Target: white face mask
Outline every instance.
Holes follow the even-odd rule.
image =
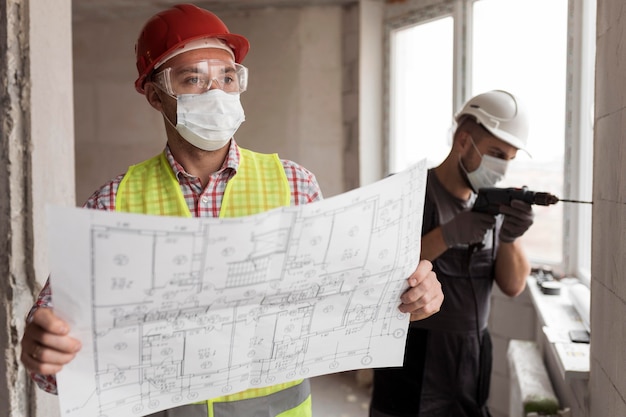
[[[468,172],[464,166],[460,157],[459,158],[459,163],[462,169],[465,173],[470,184],[475,192],[482,188],[492,187],[504,178],[508,165],[508,161],[487,155],[482,155],[474,143],[472,138],[471,140],[476,151],[481,157],[481,162],[478,168],[472,172]]]
[[[239,94],[227,93],[219,89],[214,89],[202,94],[185,94],[177,96],[177,123],[175,127],[179,134],[191,144],[203,150],[212,151],[220,149],[225,146],[245,119],[244,109],[241,105]]]

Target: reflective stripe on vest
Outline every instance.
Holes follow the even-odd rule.
[[[311,404],[310,385],[308,380],[304,380],[302,383],[264,397],[213,403],[213,408],[207,408],[207,403],[201,403],[182,406],[152,414],[146,417],[207,417],[207,415],[211,417],[312,417]]]
[[[231,398],[234,396],[243,397],[242,394],[247,394],[251,391],[255,391],[257,389],[250,389],[234,395],[225,397],[229,400],[220,401],[216,399],[208,401],[208,417],[311,417],[312,413],[311,408],[310,386],[309,379],[289,383],[291,387],[277,391],[272,394],[248,398],[244,398],[237,400]]]
[[[276,154],[261,154],[240,148],[241,157],[237,173],[227,184],[220,210],[220,217],[238,217],[258,213],[282,206],[290,206],[291,190],[282,163]],[[180,417],[196,417],[197,413],[202,409],[202,416],[217,417],[233,416],[242,417],[311,417],[310,390],[308,380],[299,380],[291,382],[263,388],[253,388],[237,393],[209,400],[198,404],[181,407],[155,414],[155,416]],[[178,182],[164,152],[142,163],[130,167],[120,183],[116,196],[116,211],[160,215],[191,217],[191,213],[182,193]],[[177,414],[177,409],[181,409],[181,413]]]

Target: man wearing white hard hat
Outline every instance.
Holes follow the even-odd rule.
[[[235,217],[255,214],[278,207],[311,203],[321,199],[322,195],[314,175],[297,163],[281,159],[275,154],[262,154],[238,147],[233,136],[245,118],[239,95],[247,89],[248,69],[241,64],[249,49],[248,40],[243,36],[230,33],[224,23],[214,14],[190,4],[181,4],[165,10],[152,17],[141,30],[135,49],[138,74],[134,89],[145,96],[150,106],[162,114],[167,140],[164,151],[159,155],[131,167],[96,191],[85,204],[86,208],[158,215],[194,217]],[[251,389],[211,399],[195,398],[188,404],[155,413],[151,417],[256,417],[311,417],[311,398],[308,380],[294,375],[294,381]],[[22,361],[38,385],[46,391],[56,393],[56,374],[75,357],[81,346],[79,341],[69,336],[69,325],[54,314],[51,301],[51,287],[47,282],[29,316],[22,341]],[[411,320],[423,319],[438,311],[444,296],[429,261],[421,261],[408,279],[408,288],[398,301],[400,311],[411,314]],[[221,377],[198,370],[199,377],[206,385]]]
[[[493,186],[504,177],[508,165],[520,149],[525,150],[528,133],[528,118],[524,107],[518,98],[506,91],[494,90],[472,97],[455,116],[456,125],[451,151],[440,165],[428,171],[423,223],[421,258],[431,260],[445,296],[440,312],[422,321],[411,323],[403,368],[375,369],[373,397],[369,417],[484,417],[490,415],[486,404],[489,391],[492,357],[490,337],[487,328],[493,281],[508,296],[514,297],[523,291],[531,267],[518,240],[534,222],[531,205],[514,199],[510,206],[502,206],[500,216],[471,211],[478,189]]]

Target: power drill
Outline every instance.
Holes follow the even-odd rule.
[[[531,191],[525,186],[521,188],[500,188],[494,187],[480,188],[476,199],[473,206],[472,211],[496,215],[500,213],[500,205],[510,206],[512,200],[520,200],[532,205],[535,204],[546,206],[557,203],[559,198],[547,192],[539,192]],[[562,200],[560,201],[579,202],[574,200]]]

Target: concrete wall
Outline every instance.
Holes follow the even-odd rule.
[[[597,19],[595,121],[593,212],[591,314],[592,330],[591,339],[590,416],[626,416],[626,356],[623,349],[626,344],[626,328],[623,321],[626,316],[626,248],[624,237],[626,233],[626,167],[624,158],[626,154],[626,54],[624,48],[626,41],[626,9],[622,0],[597,0]]]
[[[28,377],[19,360],[21,351],[19,343],[25,325],[24,318],[47,275],[46,204],[74,205],[74,172],[71,29],[71,0],[32,3],[26,0],[8,0],[0,2],[0,95],[2,104],[0,122],[0,212],[0,234],[3,238],[0,253],[0,267],[2,278],[0,282],[0,344],[4,360],[0,362],[0,415],[12,417],[41,415],[53,417],[59,415],[57,398],[35,388]]]
[[[361,164],[359,160],[359,134],[360,130],[359,95],[360,56],[359,52],[360,44],[360,25],[359,21],[360,9],[357,4],[344,10],[343,17],[343,28],[342,37],[343,47],[342,70],[343,76],[342,85],[343,97],[344,141],[344,177],[347,190],[358,187],[360,183],[359,171]]]
[[[325,7],[259,9],[249,12],[219,13],[232,32],[242,34],[250,40],[251,49],[243,64],[249,68],[249,89],[241,96],[247,119],[234,136],[240,145],[261,152],[276,152],[283,158],[298,162],[315,173],[325,196],[331,196],[345,191],[343,164],[344,133],[343,129],[342,8],[337,6]],[[162,119],[134,89],[133,83],[135,78],[134,44],[140,29],[149,16],[128,19],[118,18],[113,25],[110,21],[77,22],[74,27],[74,56],[76,116],[76,185],[77,203],[81,204],[100,185],[114,176],[124,172],[127,167],[161,151],[165,144]]]
[[[361,0],[360,4],[359,19],[359,102],[358,112],[359,122],[359,149],[358,156],[360,167],[360,184],[365,185],[380,179],[383,175],[383,146],[382,141],[383,133],[383,63],[385,58],[383,49],[384,27],[383,29],[384,4],[375,0]]]

